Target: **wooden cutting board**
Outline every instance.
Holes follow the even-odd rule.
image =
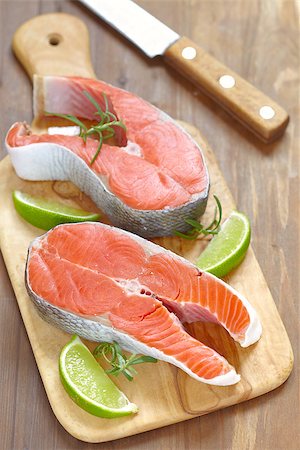
[[[195,417],[253,398],[276,388],[286,380],[292,370],[293,356],[288,337],[253,251],[250,246],[244,262],[225,279],[248,298],[259,314],[263,328],[263,335],[258,343],[245,350],[236,344],[222,328],[214,324],[196,323],[188,326],[188,332],[226,357],[243,377],[236,386],[220,387],[209,386],[196,381],[180,370],[166,363],[160,362],[155,365],[146,364],[138,367],[139,376],[131,383],[121,377],[115,380],[129,398],[139,406],[139,413],[135,416],[116,419],[103,419],[92,416],[79,408],[68,396],[60,383],[58,371],[58,359],[61,348],[70,339],[69,335],[44,322],[37,314],[26,292],[24,284],[24,272],[27,249],[30,242],[43,232],[22,220],[14,209],[11,194],[14,189],[59,200],[71,205],[75,205],[97,212],[95,205],[72,184],[67,182],[28,182],[17,177],[7,156],[0,164],[0,202],[1,208],[0,245],[7,268],[36,360],[53,412],[64,428],[73,436],[86,442],[103,442],[131,435]],[[13,45],[15,52],[30,76],[34,73],[46,74],[77,75],[95,77],[90,60],[88,31],[83,23],[75,17],[64,14],[49,14],[36,17],[22,26],[15,34]],[[208,164],[211,180],[211,193],[216,193],[221,200],[226,218],[235,206],[231,194],[219,169],[212,151],[195,128],[187,124],[182,124],[201,146]],[[155,241],[194,262],[207,243],[206,239],[194,242],[186,241],[177,238],[160,238]],[[214,205],[210,198],[203,221],[212,217]],[[42,131],[43,124],[34,124],[35,131]],[[92,350],[94,344],[86,342]]]

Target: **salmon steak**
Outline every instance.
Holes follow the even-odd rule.
[[[187,260],[157,245],[124,230],[100,223],[85,222],[59,225],[33,241],[29,248],[25,273],[26,286],[30,297],[44,319],[70,333],[74,333],[91,341],[117,342],[126,350],[151,356],[175,365],[197,380],[208,384],[225,386],[237,383],[241,378],[225,358],[184,331],[183,322],[207,321],[217,323],[224,327],[235,341],[246,347],[256,342],[261,337],[261,324],[254,309],[246,299],[223,281],[208,273],[203,272]]]
[[[93,157],[97,151],[99,141],[92,136],[85,139],[78,135],[80,131],[79,127],[55,127],[54,132],[39,135],[32,132],[27,124],[20,122],[15,123],[8,132],[6,139],[6,146],[15,170],[20,177],[27,180],[66,180],[71,181],[93,200],[98,207],[105,212],[114,225],[148,238],[173,234],[174,230],[185,232],[191,227],[184,220],[188,218],[198,219],[205,211],[209,189],[209,176],[201,149],[188,133],[166,114],[157,108],[133,94],[98,80],[75,77],[34,76],[34,111],[36,117],[43,117],[46,112],[57,114],[66,114],[90,120],[96,120],[97,108],[84,94],[88,93],[98,104],[102,111],[106,107],[117,119],[121,119],[127,130],[114,126],[113,142],[103,141],[99,155],[91,165]]]

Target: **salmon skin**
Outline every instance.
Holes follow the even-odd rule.
[[[247,300],[224,282],[209,274],[201,271],[188,261],[161,247],[123,230],[100,223],[84,223],[59,225],[33,241],[29,248],[25,275],[27,291],[40,314],[44,319],[70,333],[74,333],[93,341],[116,341],[126,350],[151,356],[175,365],[197,380],[214,385],[229,385],[238,382],[240,377],[226,359],[188,334],[183,327],[182,322],[209,321],[221,324],[235,340],[245,347],[257,341],[261,334],[261,325],[256,313]]]
[[[122,120],[126,127],[126,135],[121,127],[115,127],[116,133],[114,143],[109,145],[104,141],[100,154],[92,166],[90,162],[98,147],[98,141],[89,137],[85,143],[81,137],[52,134],[34,135],[26,124],[18,122],[11,127],[6,138],[6,146],[16,172],[21,178],[29,180],[69,180],[75,184],[94,201],[99,208],[105,212],[114,225],[147,238],[172,235],[175,230],[186,232],[190,227],[184,220],[188,218],[198,219],[205,211],[209,190],[209,175],[200,147],[178,124],[165,113],[133,94],[98,80],[74,77],[34,76],[34,110],[37,117],[43,116],[45,111],[62,114],[70,114],[89,119],[95,119],[95,106],[87,100],[83,92],[87,91],[103,109],[104,93],[107,99],[109,110]]]

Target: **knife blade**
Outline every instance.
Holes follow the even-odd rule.
[[[287,112],[275,102],[233,71],[217,60],[187,37],[181,36],[161,22],[131,0],[79,0],[111,26],[117,30],[145,53],[150,58],[161,56],[165,61],[188,79],[206,94],[214,100],[235,118],[249,129],[258,137],[266,143],[272,142],[283,134],[289,120]]]

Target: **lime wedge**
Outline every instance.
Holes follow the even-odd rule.
[[[138,409],[136,405],[130,402],[123,392],[121,392],[115,384],[110,379],[103,369],[98,363],[89,350],[82,342],[79,337],[75,335],[65,347],[61,351],[59,362],[59,370],[62,383],[65,389],[74,402],[88,412],[96,416],[110,418],[125,416],[132,413],[136,413]]]
[[[54,201],[43,198],[31,196],[31,195],[15,190],[13,193],[13,200],[15,208],[22,218],[23,218],[28,222],[33,225],[44,230],[48,230],[59,224],[72,222],[95,221],[99,219],[99,214],[92,213],[79,209],[74,208]]]
[[[250,243],[251,231],[250,222],[246,215],[237,211],[233,211],[228,218],[222,225],[219,233],[215,235],[206,248],[201,254],[196,263],[199,268],[203,270],[211,273],[218,277],[223,277],[242,262]]]

